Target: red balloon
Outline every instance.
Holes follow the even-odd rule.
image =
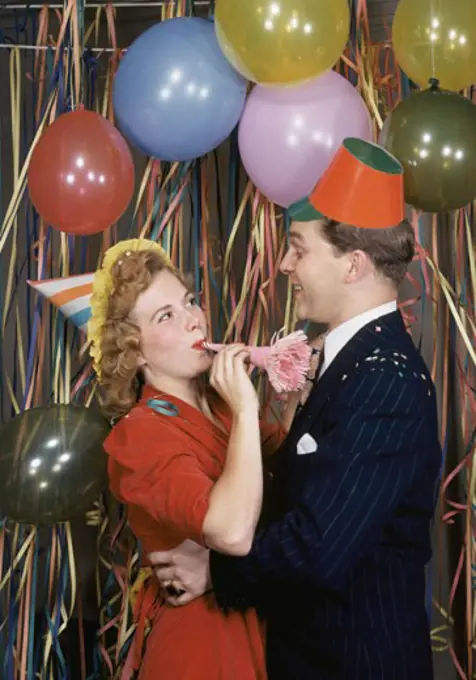
[[[119,219],[126,209],[132,197],[134,188],[134,165],[128,145],[120,133],[107,119],[92,111],[79,110],[59,116],[41,137],[33,152],[29,166],[28,185],[31,201],[42,218],[54,228],[71,234],[88,235],[103,231]]]

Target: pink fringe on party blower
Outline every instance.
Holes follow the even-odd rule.
[[[292,392],[303,389],[310,366],[311,351],[305,332],[297,331],[279,339],[270,346],[256,347],[249,347],[250,353],[250,361],[257,367],[266,370],[273,387],[277,393]],[[199,346],[211,351],[218,352],[227,345],[211,343],[204,341]]]

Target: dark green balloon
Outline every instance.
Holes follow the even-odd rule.
[[[464,207],[476,197],[476,105],[469,100],[455,93],[444,91],[435,88],[416,93],[401,102],[391,114],[382,131],[380,142],[403,164],[405,172],[405,199],[408,204],[425,212],[446,212]]]
[[[88,408],[70,405],[53,405],[48,407],[28,410],[0,428],[0,516],[35,525],[42,525],[68,521],[86,512],[104,489],[107,483],[107,457],[102,445],[110,430],[109,424],[98,412]]]

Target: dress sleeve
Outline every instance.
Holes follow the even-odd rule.
[[[109,468],[110,487],[113,493],[122,503],[135,505],[141,508],[157,521],[204,545],[203,524],[209,505],[209,498],[214,482],[205,472],[196,456],[187,450],[185,441],[174,435],[172,429],[163,434],[154,426],[150,426],[145,418],[140,425],[126,422],[119,424],[106,441],[105,448],[110,457]]]

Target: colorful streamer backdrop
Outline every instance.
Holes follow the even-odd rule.
[[[235,133],[219,151],[191,164],[172,164],[136,157],[137,185],[133,206],[120,223],[101,236],[77,239],[49,230],[34,213],[25,190],[29,156],[44,127],[62,112],[81,104],[112,119],[111,80],[121,56],[122,13],[135,10],[113,7],[87,8],[81,0],[68,0],[63,9],[14,10],[0,32],[3,51],[5,105],[10,119],[1,136],[2,195],[0,238],[0,290],[1,330],[0,411],[3,422],[31,406],[49,403],[91,403],[95,398],[94,382],[84,345],[85,336],[27,283],[93,272],[104,249],[119,239],[141,235],[160,241],[183,270],[192,272],[203,299],[216,340],[238,339],[251,343],[266,343],[277,329],[294,327],[291,300],[277,270],[285,247],[286,222],[280,212],[259,195],[241,170]],[[432,636],[435,653],[450,655],[460,678],[472,678],[476,565],[475,526],[475,389],[476,285],[474,205],[453,216],[433,219],[412,215],[419,244],[417,258],[407,282],[401,308],[415,341],[424,351],[438,389],[445,460],[435,531],[435,557],[432,564],[428,603],[434,625]],[[0,530],[0,676],[6,680],[35,677],[60,679],[72,677],[69,631],[73,630],[79,655],[79,677],[86,679],[85,596],[74,524],[39,530],[3,521]],[[133,632],[129,592],[141,565],[139,549],[128,531],[124,513],[107,497],[99,500],[87,518],[91,552],[97,559],[95,585],[98,616],[94,677],[116,677],[127,653]],[[351,43],[336,68],[359,88],[374,119],[376,135],[388,111],[411,91],[411,84],[395,65],[390,40],[376,44],[371,41],[366,0],[354,0]],[[214,8],[182,1],[151,8],[150,22],[197,12],[203,16]],[[268,386],[259,382],[264,404],[268,404]]]

